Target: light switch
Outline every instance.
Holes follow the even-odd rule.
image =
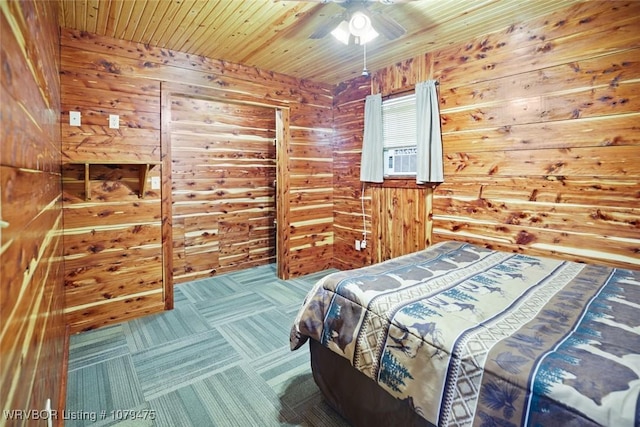
[[[69,124],[72,126],[81,126],[81,113],[77,111],[70,111],[69,114]]]
[[[151,189],[156,190],[160,189],[161,185],[161,181],[159,176],[155,176],[151,177]]]
[[[109,117],[109,128],[114,129],[118,129],[119,127],[119,115],[110,114]]]

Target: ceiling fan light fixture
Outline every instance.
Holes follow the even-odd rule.
[[[349,31],[355,36],[361,37],[366,35],[369,31],[373,30],[371,19],[365,13],[358,11],[352,14],[352,16],[349,22]]]
[[[349,23],[349,32],[355,37],[356,43],[362,45],[374,39],[379,35],[373,27],[371,19],[365,12],[357,11],[352,14]]]
[[[376,38],[379,34],[373,27],[370,17],[366,14],[358,10],[357,12],[353,13],[349,21],[343,20],[331,33],[334,37],[346,45],[347,45],[353,40],[357,44],[362,45]]]
[[[370,31],[368,31],[365,35],[357,37],[356,42],[358,44],[362,45],[376,38],[379,34],[371,27]]]
[[[335,38],[346,45],[348,45],[350,40],[351,34],[349,30],[349,23],[346,21],[342,21],[331,33]]]

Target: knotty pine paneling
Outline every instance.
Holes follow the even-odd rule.
[[[444,147],[445,182],[435,188],[432,199],[431,222],[433,241],[462,240],[505,250],[634,268],[640,267],[640,212],[637,207],[640,196],[640,130],[637,125],[640,114],[639,84],[640,24],[640,3],[630,2],[585,2],[539,19],[514,24],[504,31],[479,36],[466,42],[435,51],[374,73],[372,81],[373,90],[390,95],[419,75],[438,79]],[[359,155],[358,133],[349,119],[340,124],[338,111],[351,103],[363,103],[364,96],[359,88],[345,84],[337,94],[336,127],[337,149]],[[334,175],[340,183],[354,180],[339,192],[350,196],[358,191],[358,168],[336,161]],[[340,205],[336,195],[336,238],[357,230],[342,212],[356,212]],[[335,252],[337,264],[354,266],[359,260],[352,249],[340,250],[336,244]],[[381,213],[369,207],[366,212],[375,219]],[[428,71],[422,75],[415,67]]]
[[[66,237],[75,249],[65,253],[68,294],[73,303],[65,308],[73,330],[82,330],[124,320],[172,305],[162,301],[162,281],[187,280],[232,268],[274,261],[274,227],[269,215],[275,216],[274,191],[275,166],[266,148],[258,148],[265,129],[275,129],[264,121],[273,119],[276,107],[287,109],[287,161],[282,167],[291,190],[285,193],[280,223],[289,237],[279,261],[283,278],[306,274],[331,266],[333,254],[332,157],[332,87],[259,69],[84,32],[61,29],[62,130],[63,157],[67,161],[123,159],[122,167],[103,165],[102,174],[91,181],[92,201],[85,201],[78,168],[65,163],[64,173]],[[243,135],[230,133],[214,144],[201,135],[219,124],[207,121],[208,113],[191,107],[188,125],[181,127],[181,105],[163,105],[163,85],[189,87],[190,97],[165,96],[168,101],[193,102],[214,98],[243,106],[240,112],[220,111],[227,121],[223,133],[243,124]],[[163,192],[151,189],[142,200],[136,197],[140,186],[125,161],[164,161],[151,171],[163,179]],[[271,106],[272,116],[255,122],[255,129],[246,124],[258,119],[252,108],[257,105]],[[68,127],[68,111],[81,111],[83,122],[81,127]],[[155,238],[138,248],[135,230],[140,227]],[[90,248],[90,238],[94,229],[105,249],[93,253]],[[107,127],[108,114],[120,114],[120,129],[114,130]],[[126,237],[114,247],[109,246],[116,229]],[[169,266],[163,272],[152,268],[154,258],[169,257],[170,261],[158,259],[158,266]],[[163,138],[189,150],[163,148]],[[144,283],[128,280],[138,268]],[[87,271],[76,272],[83,258],[87,260]],[[249,228],[238,226],[248,220]]]
[[[275,262],[275,183],[276,177],[275,108],[173,95],[171,105],[171,137],[173,224],[181,224],[172,230],[173,247],[180,250],[174,252],[173,273],[174,281],[178,283],[222,273]]]
[[[64,409],[66,367],[66,334],[63,312],[64,304],[61,232],[62,228],[59,123],[60,109],[58,13],[56,3],[33,1],[0,3],[0,58],[2,65],[0,76],[0,115],[2,123],[0,131],[0,262],[2,273],[0,284],[0,398],[3,410],[43,411],[48,398],[53,409]],[[11,422],[4,415],[0,420],[0,426]]]

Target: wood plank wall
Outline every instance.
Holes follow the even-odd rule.
[[[173,194],[173,271],[175,283],[187,281],[222,273],[275,262],[275,181],[276,177],[275,108],[173,95],[171,102],[171,147]]]
[[[430,77],[432,73],[431,55],[422,55],[401,62],[377,72],[369,79],[360,77],[337,87],[335,91],[334,107],[335,111],[334,130],[334,240],[334,264],[336,268],[347,269],[378,262],[426,248],[431,242],[431,223],[428,219],[430,215],[433,189],[431,185],[417,185],[414,179],[387,179],[383,184],[367,183],[363,186],[359,179],[363,128],[364,100],[370,93],[380,93],[384,96],[394,95],[413,90],[416,83]],[[359,252],[355,248],[355,240],[361,240],[365,234],[368,241],[367,247]]]
[[[374,258],[372,256],[376,249],[377,239],[372,233],[371,193],[365,191],[363,198],[363,188],[359,180],[362,142],[364,109],[364,98],[372,92],[370,79],[360,77],[340,85],[335,89],[334,104],[333,171],[333,184],[334,220],[333,224],[334,240],[334,251],[333,262],[334,267],[343,270],[371,264]],[[364,251],[355,251],[354,241],[363,239],[366,225],[366,237],[370,244]],[[364,222],[362,208],[363,203],[365,213]]]
[[[416,186],[406,187],[387,187],[383,186],[371,188],[372,198],[372,212],[377,212],[372,217],[372,234],[377,237],[374,248],[374,261],[378,262],[390,259],[426,248],[430,239],[428,235],[427,218],[430,211],[430,203],[432,192],[432,187]]]
[[[504,32],[477,38],[463,45],[434,53],[434,75],[441,83],[446,183],[438,187],[434,196],[433,223],[434,240],[460,239],[504,249],[640,268],[640,129],[637,125],[640,117],[640,2],[587,2],[538,20],[515,25]]]
[[[44,410],[47,399],[51,399],[52,409],[64,409],[64,380],[66,376],[66,334],[63,313],[63,285],[61,228],[62,224],[61,198],[59,121],[60,111],[58,10],[56,3],[35,1],[9,2],[0,3],[1,61],[0,86],[0,212],[0,407],[4,410]],[[0,425],[18,425],[1,416]]]
[[[293,277],[331,267],[333,252],[332,159],[331,144],[332,98],[331,87],[249,67],[62,28],[61,38],[63,112],[63,157],[85,160],[84,155],[105,159],[158,160],[167,153],[161,153],[162,115],[171,115],[170,111],[162,111],[158,92],[164,83],[187,85],[215,93],[218,97],[237,101],[250,99],[286,106],[290,114],[288,162],[282,167],[289,171],[290,189],[287,195],[288,212],[283,213],[288,233],[286,257],[282,260],[284,277]],[[97,170],[92,189],[100,200],[85,201],[79,185],[79,172],[75,167],[65,166],[65,233],[73,237],[75,249],[65,245],[65,257],[69,262],[82,258],[104,267],[89,271],[79,280],[75,279],[76,265],[68,263],[66,292],[70,295],[66,310],[73,331],[88,329],[164,309],[160,282],[157,228],[172,221],[161,208],[163,196],[153,189],[140,200],[133,172],[126,167]],[[121,237],[103,233],[101,247],[92,249],[91,234],[102,227],[123,233]],[[72,107],[81,112],[84,122],[81,128],[68,127],[68,113]],[[121,128],[114,132],[105,125],[109,113],[120,114]],[[118,271],[133,272],[141,268],[143,280],[120,280]],[[193,252],[190,263],[210,272],[206,252],[201,259]],[[157,165],[152,171],[166,177],[173,173]],[[165,227],[163,239],[171,240],[171,227]],[[104,218],[103,211],[118,213]],[[67,215],[81,214],[67,221]],[[209,229],[205,223],[195,226]],[[179,267],[181,259],[172,259]]]
[[[151,189],[141,196],[139,176],[140,162],[157,162],[161,161],[160,144],[160,82],[114,72],[103,58],[94,58],[95,62],[87,64],[86,60],[88,53],[69,47],[69,38],[62,40],[61,58],[63,187],[64,195],[64,248],[66,321],[75,332],[163,310],[164,306],[162,256],[162,219],[160,191]],[[85,196],[85,164],[74,164],[69,162],[94,162],[89,167],[90,200]],[[81,112],[81,126],[70,126],[69,111]],[[119,129],[110,129],[108,123],[110,113],[120,115]],[[148,178],[161,175],[161,165],[152,168]]]
[[[433,68],[424,76],[439,79],[446,182],[434,189],[432,214],[433,242],[450,239],[473,242],[500,249],[635,268],[640,267],[640,129],[637,125],[640,115],[640,2],[597,2],[583,3],[534,21],[514,24],[504,31],[480,36],[467,42],[418,57],[374,73],[374,89],[384,94],[393,93],[399,82],[412,80],[426,64]],[[358,140],[362,127],[357,118],[357,114],[346,125],[336,124],[336,153],[347,152],[359,163]],[[345,83],[337,96],[336,116],[348,108],[359,109],[367,92],[359,79],[358,84]],[[356,212],[352,202],[347,203],[336,197],[335,240],[342,241],[344,235],[357,234],[359,230],[341,212]],[[340,187],[340,194],[357,194],[359,183],[355,182],[359,171],[357,163],[350,163],[348,168],[336,160],[335,176],[351,184]],[[337,245],[334,252],[337,266],[357,266],[368,261],[352,249]]]

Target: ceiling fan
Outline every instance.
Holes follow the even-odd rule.
[[[405,34],[405,28],[393,19],[380,11],[369,8],[371,4],[378,3],[384,6],[411,2],[415,0],[315,0],[321,3],[326,4],[334,3],[344,8],[343,12],[332,15],[315,30],[308,38],[313,39],[319,39],[331,34],[345,44],[364,44],[376,37],[380,34],[389,40],[393,40]]]

